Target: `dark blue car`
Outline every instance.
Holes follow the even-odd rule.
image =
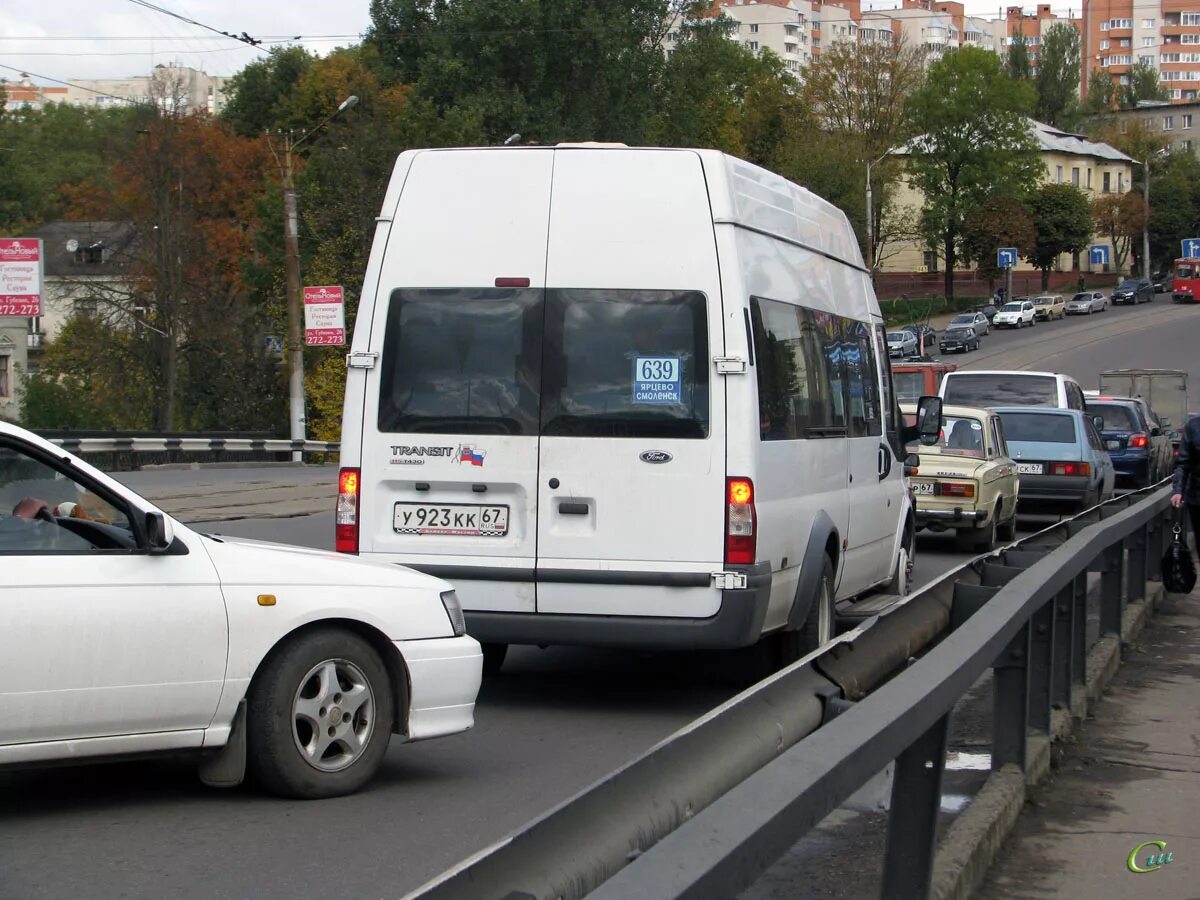
[[[1173,453],[1170,438],[1161,427],[1144,401],[1134,398],[1102,398],[1088,398],[1087,411],[1103,420],[1101,435],[1114,466],[1118,483],[1141,487],[1157,482],[1169,475],[1173,464]]]

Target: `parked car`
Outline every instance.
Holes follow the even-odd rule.
[[[1111,299],[1113,304],[1136,304],[1154,301],[1154,290],[1151,282],[1143,279],[1126,279],[1113,291]]]
[[[1174,463],[1174,452],[1170,436],[1161,426],[1146,403],[1136,398],[1120,398],[1101,396],[1087,401],[1088,412],[1102,419],[1101,435],[1114,465],[1117,483],[1140,487],[1156,483],[1171,473]]]
[[[1086,291],[1075,294],[1067,304],[1066,315],[1089,315],[1093,313],[1107,310],[1109,305],[1108,298],[1101,291]]]
[[[773,173],[714,150],[558,144],[538,147],[407,150],[397,160],[381,214],[395,224],[376,231],[349,360],[340,456],[349,483],[340,496],[337,547],[452,579],[489,670],[499,667],[510,644],[614,646],[653,649],[758,647],[777,661],[793,659],[833,637],[835,603],[870,592],[904,593],[914,527],[901,458],[887,440],[883,397],[888,355],[876,295],[862,272],[859,243],[842,210]],[[638,237],[615,252],[584,252],[632,229]],[[453,258],[444,252],[448,240],[474,250]],[[820,233],[819,248],[800,238]]]
[[[903,357],[918,354],[918,337],[911,331],[905,330],[887,332],[887,346],[890,357]]]
[[[942,432],[935,446],[912,444],[920,460],[918,470],[910,479],[916,502],[917,527],[937,532],[953,528],[960,546],[982,552],[993,549],[997,541],[1015,541],[1019,485],[1015,462],[1009,457],[999,417],[989,410],[955,406],[944,406]],[[915,419],[916,406],[904,403],[901,408],[910,420]]]
[[[1058,373],[1028,371],[982,370],[958,371],[946,374],[938,391],[946,404],[986,408],[1003,405],[1016,406],[1045,406],[1083,410],[1087,407],[1083,389],[1072,377]]]
[[[1066,301],[1061,295],[1056,294],[1052,295],[1040,295],[1033,298],[1035,317],[1038,321],[1047,321],[1065,318],[1066,314]]]
[[[980,337],[974,328],[970,326],[957,326],[951,325],[943,334],[939,342],[939,349],[941,353],[956,352],[967,352],[971,350],[978,350],[980,345]]]
[[[929,352],[934,345],[937,337],[937,333],[935,329],[926,323],[905,325],[903,330],[909,331],[917,337],[918,343],[918,352]],[[924,344],[923,349],[921,346],[922,339]]]
[[[158,751],[196,753],[203,779],[212,784],[238,784],[246,768],[264,788],[287,797],[318,798],[349,794],[366,784],[379,768],[393,733],[411,742],[470,729],[483,660],[478,643],[464,634],[463,613],[451,585],[410,569],[317,551],[201,534],[182,525],[118,482],[73,455],[19,427],[0,422],[0,532],[5,604],[0,650],[5,672],[0,701],[0,762],[34,764]]]
[[[1115,479],[1114,466],[1089,413],[1073,409],[1054,409],[1023,407],[992,407],[999,416],[1011,458],[1015,461],[1020,482],[1021,509],[1049,508],[1059,511],[1078,511],[1088,509],[1111,498]]]
[[[937,395],[942,377],[947,373],[957,369],[956,365],[943,362],[902,362],[891,365],[894,392],[898,402],[916,402],[921,396]]]
[[[1153,287],[1155,293],[1172,293],[1174,289],[1174,276],[1172,272],[1159,273],[1155,275],[1152,281]]]
[[[973,309],[969,311],[982,313],[990,324],[998,311],[998,309],[994,302],[989,302],[981,306],[973,308]]]
[[[1032,302],[1028,300],[1015,300],[1004,305],[993,319],[992,325],[997,328],[1006,327],[1019,329],[1027,325],[1035,325],[1035,308]]]
[[[959,314],[952,318],[947,327],[952,328],[959,326],[964,326],[973,328],[978,336],[982,337],[988,333],[990,329],[990,323],[988,318],[981,312],[967,312],[969,313]]]

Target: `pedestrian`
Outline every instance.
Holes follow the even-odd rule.
[[[1193,539],[1196,543],[1197,550],[1200,554],[1200,416],[1194,416],[1188,420],[1183,432],[1175,467],[1171,503],[1176,509],[1187,505],[1192,527]]]
[[[1078,292],[1083,292],[1085,289],[1085,277],[1082,271],[1081,271],[1078,277],[1077,282],[1077,288]]]

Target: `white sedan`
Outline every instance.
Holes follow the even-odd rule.
[[[1026,325],[1035,325],[1035,308],[1033,302],[1026,300],[1014,300],[1003,305],[993,318],[992,325],[998,328],[1003,327],[1020,328]]]
[[[92,466],[21,428],[0,422],[0,661],[0,765],[31,765],[169,751],[195,753],[206,784],[238,785],[247,769],[261,787],[285,797],[315,798],[345,795],[363,786],[379,769],[393,732],[409,742],[470,729],[483,666],[480,647],[464,630],[463,613],[449,584],[404,568],[324,552],[204,535],[190,530]]]

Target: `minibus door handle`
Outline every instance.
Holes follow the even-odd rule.
[[[891,449],[888,445],[881,443],[878,450],[878,468],[879,480],[884,480],[890,475],[892,468],[892,453]]]

